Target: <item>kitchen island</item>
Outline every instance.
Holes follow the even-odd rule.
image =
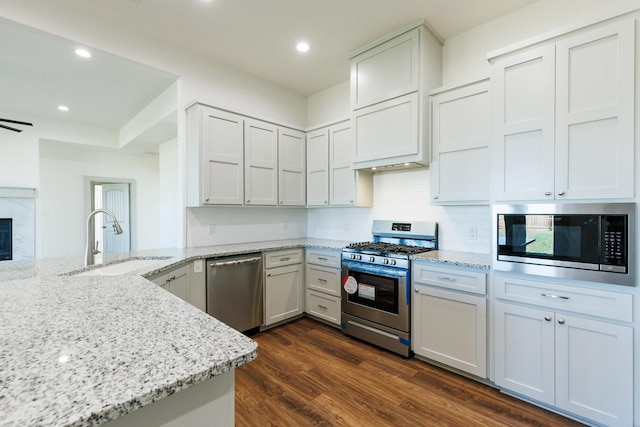
[[[341,247],[341,242],[299,239],[295,240],[181,249],[168,249],[105,255],[105,265],[132,258],[157,260],[141,269],[114,276],[83,276],[78,274],[101,266],[84,267],[80,257],[53,258],[0,263],[0,426],[49,426],[144,425],[194,425],[185,422],[199,417],[209,424],[214,418],[217,425],[234,425],[234,369],[258,357],[257,343],[144,278],[192,260],[266,250],[313,245],[319,247]],[[160,419],[163,412],[175,420]]]

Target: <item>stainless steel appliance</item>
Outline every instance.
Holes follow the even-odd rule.
[[[262,257],[260,253],[252,253],[247,255],[209,259],[207,261],[207,313],[240,332],[246,332],[261,326],[263,319],[263,300]]]
[[[495,258],[492,266],[498,270],[632,286],[635,285],[634,265],[635,261],[635,203],[611,203],[609,204],[556,204],[494,205]]]
[[[342,274],[341,325],[344,333],[374,344],[404,356],[409,356],[411,352],[410,329],[410,255],[431,250],[437,249],[437,222],[407,222],[374,220],[372,229],[373,241],[349,244],[342,252]]]

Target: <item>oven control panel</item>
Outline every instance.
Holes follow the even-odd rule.
[[[397,231],[410,232],[412,227],[411,228],[411,223],[397,223],[393,222],[391,227],[392,231]]]
[[[409,264],[409,260],[405,258],[394,258],[385,256],[364,254],[356,253],[343,253],[342,260],[355,261],[366,264],[375,264],[385,266],[400,268],[408,268]]]

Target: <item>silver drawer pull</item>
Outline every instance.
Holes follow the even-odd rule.
[[[439,281],[440,280],[453,282],[457,280],[458,279],[444,276],[438,276]]]
[[[563,296],[551,294],[542,293],[541,296],[547,298],[560,299],[569,300],[570,298],[566,296]]]
[[[318,305],[318,307],[322,309],[327,310],[327,307],[322,305]]]
[[[318,260],[325,261],[329,260],[325,257],[318,257]]]
[[[290,260],[290,257],[284,257],[279,260],[282,262]]]
[[[322,278],[320,278],[316,279],[320,282],[325,283],[327,283],[327,280]]]

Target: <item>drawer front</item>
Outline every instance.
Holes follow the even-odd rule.
[[[306,278],[307,288],[326,293],[336,296],[340,296],[341,271],[337,269],[307,264],[306,269]]]
[[[306,262],[312,264],[321,265],[329,267],[340,268],[341,266],[341,258],[342,250],[327,250],[307,249],[306,256]]]
[[[487,277],[485,273],[447,268],[440,268],[413,262],[412,279],[418,284],[426,284],[443,288],[463,291],[476,294],[485,295],[486,289]]]
[[[302,262],[302,249],[292,249],[288,250],[283,250],[264,252],[265,268],[271,268],[300,263]]]
[[[541,306],[557,310],[562,310],[628,322],[632,322],[632,294],[571,286],[496,275],[495,280],[495,290],[496,298]]]
[[[337,325],[340,325],[340,298],[327,295],[309,290],[307,290],[306,307],[306,312],[311,315],[320,318]]]

